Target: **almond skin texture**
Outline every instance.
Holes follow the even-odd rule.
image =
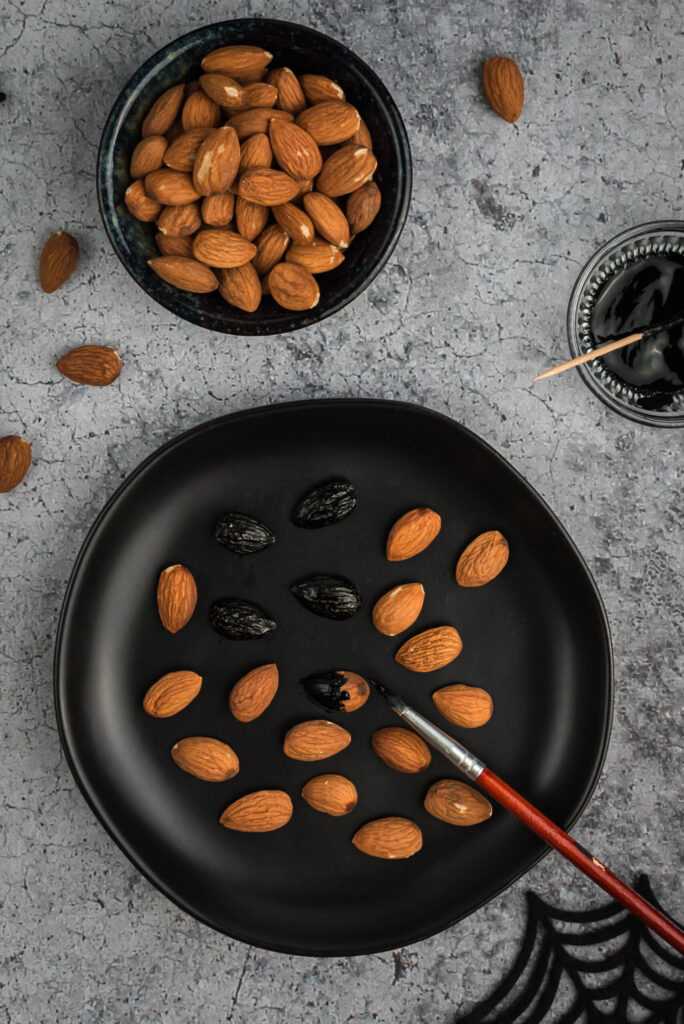
[[[313,809],[336,817],[348,814],[356,807],[358,795],[356,788],[352,782],[344,776],[335,774],[323,774],[309,780],[302,789],[302,797]]]
[[[284,308],[295,310],[304,310],[314,308],[318,303],[320,296],[320,291],[315,279],[312,274],[299,264],[285,263],[277,263],[268,274],[267,283],[269,292],[277,303]]]
[[[278,689],[279,677],[277,666],[273,663],[260,666],[252,670],[238,680],[232,688],[229,698],[229,706],[234,717],[241,722],[251,722],[260,716],[270,705]]]
[[[492,805],[481,793],[465,783],[451,779],[444,779],[434,783],[429,789],[424,800],[424,807],[432,816],[446,823],[458,826],[470,826],[478,824],[490,818],[492,814]]]
[[[262,168],[245,172],[240,178],[238,186],[239,195],[246,199],[264,206],[276,206],[290,201],[298,194],[298,186],[296,181],[289,175],[281,171],[268,168]]]
[[[201,205],[201,215],[204,222],[209,226],[222,227],[227,226],[233,218],[234,214],[235,197],[232,193],[228,192],[218,193],[203,199]]]
[[[319,235],[328,242],[340,249],[347,249],[350,239],[350,230],[347,219],[341,209],[331,198],[320,193],[314,191],[303,196],[302,202],[304,207]]]
[[[276,106],[295,115],[306,107],[306,99],[298,79],[290,68],[279,68],[271,71],[267,77],[267,81],[276,87],[278,94],[276,101]]]
[[[131,215],[140,221],[149,222],[156,220],[162,209],[162,203],[148,196],[146,192],[143,180],[139,180],[133,182],[126,190],[124,194],[124,202]]]
[[[199,90],[188,96],[183,107],[181,117],[181,122],[184,132],[197,128],[203,128],[212,129],[218,127],[221,123],[221,109],[203,90]]]
[[[140,178],[162,166],[164,154],[167,148],[167,143],[165,137],[158,135],[153,135],[141,139],[136,146],[132,155],[129,168],[131,177],[135,179]]]
[[[240,149],[240,156],[239,173],[242,174],[246,171],[261,168],[270,168],[273,161],[273,154],[268,136],[264,133],[257,133],[244,140]]]
[[[157,221],[157,227],[162,234],[173,236],[191,235],[197,232],[202,225],[202,220],[199,206],[196,201],[182,206],[168,206],[163,209]]]
[[[277,162],[283,170],[294,178],[314,178],[320,171],[323,163],[320,151],[316,142],[308,132],[296,124],[280,120],[272,120],[269,125],[269,137],[273,153]]]
[[[287,203],[272,208],[273,215],[276,221],[292,240],[302,245],[307,245],[313,243],[315,236],[315,232],[312,220],[304,211],[291,203]]]
[[[255,81],[245,86],[242,107],[244,109],[274,107],[277,97],[277,90],[273,85],[259,81]]]
[[[78,384],[96,386],[107,386],[117,379],[121,370],[121,360],[115,349],[105,346],[85,345],[74,348],[61,357],[57,362],[57,369],[66,377]]]
[[[195,293],[207,293],[217,289],[219,283],[217,278],[210,268],[203,263],[196,260],[178,256],[161,256],[147,261],[150,268],[169,284],[183,290]]]
[[[259,276],[251,262],[242,266],[233,268],[226,268],[218,270],[219,286],[219,292],[222,298],[231,305],[248,312],[253,312],[258,308],[262,294]]]
[[[371,180],[349,195],[346,205],[346,214],[350,229],[353,234],[357,234],[370,226],[379,211],[381,204],[381,193],[375,182]]]
[[[166,236],[160,232],[155,237],[155,242],[162,256],[178,256],[192,259],[192,238],[188,236]]]
[[[404,667],[412,671],[423,673],[432,671],[444,667],[455,659],[461,652],[463,646],[459,633],[451,626],[442,626],[430,629],[416,635],[405,642],[395,654],[395,660]]]
[[[199,146],[193,168],[193,185],[199,194],[205,196],[225,192],[233,182],[237,174],[240,160],[240,145],[234,129],[224,126],[209,133]]]
[[[31,446],[27,441],[16,435],[11,435],[0,438],[0,493],[6,493],[14,489],[24,478],[30,466],[32,457]]]
[[[141,132],[143,138],[156,135],[161,136],[165,135],[179,113],[185,92],[185,85],[181,84],[172,87],[167,90],[155,101],[143,122]]]
[[[483,689],[477,687],[460,684],[455,684],[438,689],[433,695],[432,699],[439,712],[449,721],[457,725],[467,728],[475,728],[483,725],[491,718],[493,711],[493,702],[489,693]]]
[[[431,754],[426,744],[419,735],[410,730],[397,727],[388,727],[374,731],[371,742],[373,750],[379,758],[396,771],[407,773],[417,773],[427,768],[431,762]]]
[[[233,749],[229,745],[211,737],[193,736],[179,740],[171,749],[171,755],[176,764],[183,770],[199,779],[209,782],[222,782],[234,777],[239,772],[239,760]]]
[[[422,833],[419,827],[409,819],[398,817],[387,817],[368,822],[357,831],[353,837],[352,842],[357,849],[367,855],[383,859],[405,859],[418,852],[422,847]]]
[[[213,267],[223,267],[227,268],[244,265],[252,259],[256,252],[256,246],[236,232],[225,229],[216,229],[210,228],[200,231],[195,238],[193,244],[193,252],[196,259]]]
[[[148,196],[165,205],[185,205],[200,198],[199,194],[194,187],[190,174],[173,170],[168,168],[163,168],[152,172],[145,177],[144,182],[145,191]]]
[[[249,45],[232,45],[219,48],[210,52],[202,59],[202,67],[205,72],[216,72],[228,75],[235,78],[239,81],[246,76],[249,77],[254,73],[266,68],[272,59],[272,54],[263,48]]]
[[[39,277],[42,290],[46,293],[52,293],[64,284],[75,270],[79,257],[79,247],[75,238],[66,232],[60,231],[53,234],[44,245],[41,254],[39,264]]]
[[[371,134],[364,120],[360,116],[359,123],[359,127],[350,140],[371,150],[373,147]]]
[[[232,830],[244,832],[269,832],[281,828],[291,820],[293,810],[292,802],[288,794],[279,790],[260,790],[249,794],[233,802],[225,809],[220,817],[220,824]]]
[[[507,564],[509,556],[509,545],[504,536],[498,531],[492,530],[481,534],[470,543],[463,552],[458,560],[455,574],[457,583],[463,587],[477,587],[487,584],[497,576]]]
[[[377,160],[370,150],[352,143],[341,147],[329,156],[325,161],[316,183],[317,190],[327,195],[334,197],[345,195],[354,191],[370,179],[377,168]]]
[[[407,583],[393,588],[384,594],[375,604],[372,614],[372,621],[377,630],[387,636],[395,636],[407,629],[416,621],[423,607],[425,592],[423,586],[419,583]]]
[[[504,57],[496,57],[486,60],[483,67],[483,91],[488,102],[494,111],[503,119],[510,123],[517,122],[522,112],[524,100],[524,82],[518,65],[511,59]]]
[[[294,726],[286,733],[283,744],[284,753],[292,759],[300,761],[314,761],[324,759],[334,755],[347,747],[351,741],[351,735],[346,729],[326,719],[304,721]]]
[[[212,129],[206,126],[192,129],[183,133],[174,141],[168,147],[164,154],[163,163],[171,169],[191,173],[193,169],[196,155],[200,145]]]
[[[345,95],[341,87],[335,82],[328,77],[316,74],[305,74],[298,77],[300,84],[306,98],[310,104],[315,104],[331,100],[340,101],[345,101]]]
[[[346,712],[352,712],[357,710],[365,704],[369,697],[370,689],[368,682],[358,674],[344,670],[336,670],[345,678],[341,688],[349,697],[342,702],[342,710]]]
[[[277,223],[268,226],[261,234],[257,240],[257,251],[253,261],[254,268],[260,276],[269,272],[280,260],[284,254],[290,242],[289,236]],[[279,210],[285,207],[280,207],[273,210]]]
[[[335,145],[349,140],[358,130],[360,123],[360,115],[354,107],[347,103],[339,101],[325,101],[317,104],[301,112],[297,118],[297,125],[304,129],[320,145]]]
[[[386,558],[390,561],[401,561],[414,557],[428,547],[440,532],[441,526],[441,517],[431,509],[423,507],[411,510],[398,519],[391,529],[386,543]]]
[[[314,238],[312,242],[305,245],[301,245],[293,241],[285,256],[286,262],[298,264],[313,274],[320,274],[334,269],[344,261],[344,254],[335,246],[319,238]]]
[[[172,565],[163,570],[159,578],[157,588],[157,602],[160,619],[164,627],[170,632],[174,634],[184,627],[193,615],[197,601],[197,590],[194,578],[190,570],[181,565]]]
[[[170,717],[178,713],[190,704],[200,692],[202,681],[202,677],[192,671],[182,670],[165,674],[148,689],[143,701],[143,709],[151,716],[161,718]]]
[[[269,219],[269,208],[252,202],[238,195],[235,204],[235,225],[239,233],[249,241],[253,241],[264,229]]]
[[[292,122],[294,118],[289,112],[275,108],[252,108],[237,114],[230,118],[228,124],[234,128],[241,141],[255,134],[267,133],[270,122],[274,119],[279,119]]]
[[[209,73],[199,77],[200,87],[214,102],[228,109],[241,107],[243,103],[245,90],[239,83],[227,75],[219,73]]]

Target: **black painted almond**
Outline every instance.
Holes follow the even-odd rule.
[[[263,636],[276,628],[276,623],[268,617],[266,612],[255,604],[239,599],[222,599],[214,603],[210,610],[209,619],[211,626],[220,634],[230,639],[237,640],[245,640]]]
[[[292,516],[293,524],[301,528],[310,529],[328,526],[340,521],[348,516],[354,509],[357,503],[357,497],[353,486],[350,482],[343,480],[337,480],[316,488],[303,497],[297,505]]]
[[[221,517],[215,529],[215,539],[226,548],[238,554],[248,554],[261,551],[275,542],[276,537],[266,525],[256,518],[240,512],[230,512]]]
[[[302,580],[291,588],[293,592],[303,605],[316,614],[331,619],[345,619],[354,615],[359,609],[361,605],[361,595],[355,584],[343,577],[317,575]]]

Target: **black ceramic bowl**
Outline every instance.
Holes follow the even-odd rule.
[[[107,119],[99,150],[97,172],[99,202],[104,224],[114,249],[129,273],[151,297],[181,318],[209,329],[229,334],[262,335],[287,332],[316,323],[347,305],[374,279],[394,249],[406,218],[411,194],[411,164],[410,149],[403,121],[391,96],[374,72],[344,45],[312,29],[292,23],[267,19],[242,19],[202,27],[169,44],[144,63],[123,89]],[[257,311],[249,314],[229,305],[216,293],[201,295],[183,292],[162,281],[147,265],[147,260],[159,255],[154,240],[156,225],[136,221],[124,206],[123,195],[130,181],[128,170],[131,153],[140,136],[141,122],[155,99],[171,85],[198,78],[202,56],[217,47],[240,43],[262,45],[274,54],[272,67],[287,66],[297,73],[323,73],[338,81],[369,127],[378,164],[375,177],[382,194],[382,208],[372,225],[355,239],[338,268],[319,277],[321,298],[315,309],[295,312],[283,309],[266,296]]]

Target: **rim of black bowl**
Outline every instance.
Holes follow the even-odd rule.
[[[377,276],[393,252],[405,223],[411,199],[412,175],[411,151],[403,119],[389,92],[375,72],[345,45],[319,31],[297,23],[265,18],[245,18],[209,24],[177,38],[152,55],[131,77],[118,96],[106,120],[97,156],[97,184],[99,208],[107,235],[121,263],[137,283],[150,297],[180,318],[207,329],[227,334],[257,336],[286,333],[318,323],[337,312],[357,297]],[[265,315],[262,307],[254,313],[241,312],[225,303],[214,308],[202,308],[207,296],[180,291],[160,279],[147,265],[146,259],[158,252],[141,253],[127,236],[126,229],[133,225],[152,230],[154,225],[134,221],[121,200],[116,202],[117,181],[114,172],[114,159],[122,130],[138,104],[140,91],[156,78],[160,65],[181,57],[211,34],[223,36],[222,40],[209,45],[229,45],[231,41],[254,43],[256,35],[263,45],[273,33],[290,33],[293,41],[304,36],[310,38],[312,52],[324,53],[333,48],[362,82],[364,94],[378,104],[396,162],[396,193],[389,199],[383,190],[383,210],[387,220],[376,249],[363,267],[344,280],[345,263],[323,277],[320,303],[311,310],[291,311],[279,307],[268,297],[270,307]],[[329,305],[324,302],[325,281],[333,276],[342,283]]]

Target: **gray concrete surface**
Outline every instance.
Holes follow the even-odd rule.
[[[288,399],[359,395],[406,399],[449,413],[493,443],[537,487],[566,525],[597,577],[613,629],[617,690],[614,731],[602,781],[574,835],[628,878],[645,869],[672,912],[684,916],[681,876],[681,796],[682,434],[639,427],[606,411],[573,374],[531,388],[532,374],[565,354],[564,315],[574,276],[596,245],[631,224],[682,214],[683,147],[682,10],[676,0],[526,0],[473,4],[457,0],[270,3],[97,0],[0,0],[0,87],[9,97],[0,107],[0,214],[2,361],[0,372],[0,434],[19,433],[31,439],[35,462],[23,485],[0,499],[2,532],[0,574],[0,1022],[141,1022],[443,1022],[487,995],[512,961],[523,926],[525,889],[579,908],[596,897],[590,887],[555,856],[458,927],[407,950],[350,960],[316,961],[264,953],[224,939],[176,910],[132,868],[88,811],[61,754],[52,708],[51,659],[58,611],[72,563],[94,515],[128,472],[167,438],[220,413]],[[373,66],[389,86],[406,120],[415,160],[415,187],[409,221],[389,266],[360,299],[332,320],[296,335],[262,340],[230,339],[189,327],[149,301],[117,263],[100,224],[94,185],[96,150],[104,119],[121,86],[144,58],[170,39],[205,22],[260,12],[300,20],[340,38]],[[528,101],[517,128],[496,119],[482,100],[478,76],[482,58],[502,52],[517,58],[525,74]],[[53,361],[68,347],[89,341],[114,344],[125,359],[121,379],[105,390],[79,388],[60,378]],[[62,227],[79,236],[81,267],[64,289],[48,298],[37,288],[37,255],[46,236]]]

